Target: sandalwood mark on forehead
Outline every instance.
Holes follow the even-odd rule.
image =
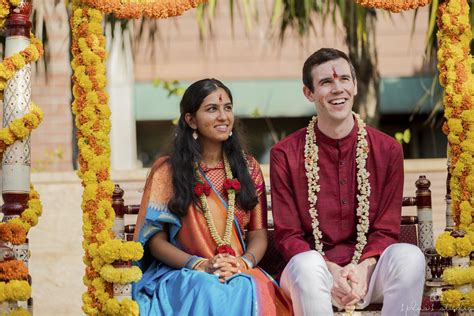
[[[336,71],[336,70],[335,66],[332,66],[332,69],[333,73],[332,74],[334,79],[337,79],[339,76]]]

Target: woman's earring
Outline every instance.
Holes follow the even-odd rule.
[[[192,135],[192,136],[194,139],[195,140],[199,139],[198,138],[198,135],[196,130],[194,128]]]
[[[230,138],[233,134],[232,130],[229,134],[229,136]]]

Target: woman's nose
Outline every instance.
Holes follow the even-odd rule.
[[[219,109],[218,114],[218,119],[223,120],[227,119],[227,115],[228,115],[225,110],[226,109]]]

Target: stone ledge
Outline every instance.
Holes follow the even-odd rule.
[[[445,172],[447,167],[446,164],[446,158],[437,158],[435,159],[405,159],[404,162],[405,173],[416,173],[420,174],[426,172]],[[34,184],[59,183],[79,183],[80,181],[74,170],[69,172],[36,172],[31,174],[31,179]],[[112,179],[116,182],[144,182],[149,172],[149,168],[139,168],[141,169],[119,171],[115,170],[111,172]],[[269,176],[269,164],[262,164],[261,167],[265,177]]]

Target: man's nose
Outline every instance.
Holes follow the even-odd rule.
[[[334,80],[332,87],[332,93],[338,93],[342,91],[343,91],[342,84],[339,80]]]

